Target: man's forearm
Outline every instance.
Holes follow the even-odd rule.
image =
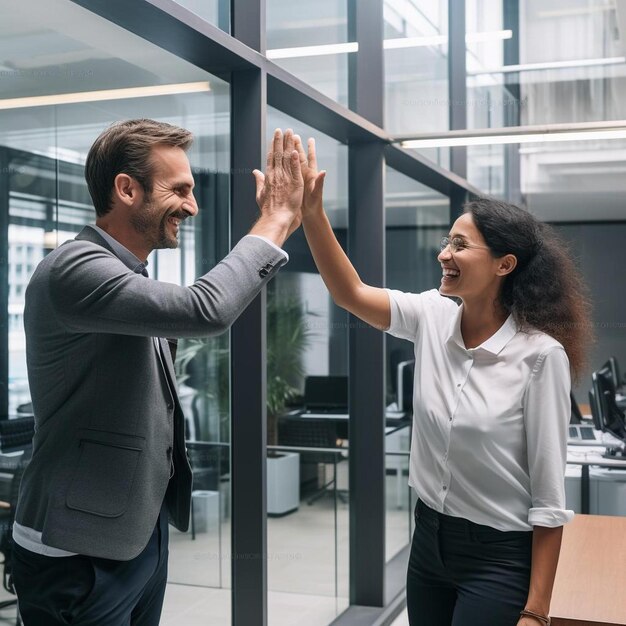
[[[562,526],[553,528],[534,526],[533,531],[531,578],[528,598],[526,604],[526,608],[543,615],[548,615],[561,544],[563,528]]]
[[[248,234],[262,236],[276,244],[277,246],[282,247],[289,234],[290,229],[294,219],[291,213],[286,211],[282,214],[276,214],[271,216],[267,215],[261,215]]]

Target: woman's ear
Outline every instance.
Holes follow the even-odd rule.
[[[504,276],[509,274],[516,268],[517,264],[517,259],[515,255],[511,254],[506,255],[498,259],[498,265],[496,275],[500,276]]]

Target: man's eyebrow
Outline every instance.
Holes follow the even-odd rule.
[[[176,189],[180,189],[187,188],[192,189],[195,187],[195,183],[186,181],[182,181],[184,182],[175,182],[173,186]]]

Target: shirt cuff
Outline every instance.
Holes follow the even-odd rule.
[[[263,236],[254,234],[249,234],[245,237],[254,237],[263,240],[284,256],[286,262],[290,261],[289,260],[289,254],[273,242],[267,238]]]
[[[530,508],[528,516],[528,522],[531,526],[554,527],[558,527],[570,522],[574,517],[575,513],[571,510],[564,510],[548,508]]]

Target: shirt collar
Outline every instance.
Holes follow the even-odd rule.
[[[147,269],[148,261],[143,262],[122,244],[101,228],[94,224],[88,225],[101,235],[109,245],[117,257],[130,269],[134,272],[143,274],[147,276]]]
[[[517,325],[511,313],[501,327],[490,337],[477,347],[468,351],[478,350],[482,350],[493,354],[497,356],[516,334],[518,330]],[[446,342],[454,342],[465,351],[466,349],[461,332],[461,322],[463,309],[463,305],[460,305],[456,314],[451,321],[450,329]]]

